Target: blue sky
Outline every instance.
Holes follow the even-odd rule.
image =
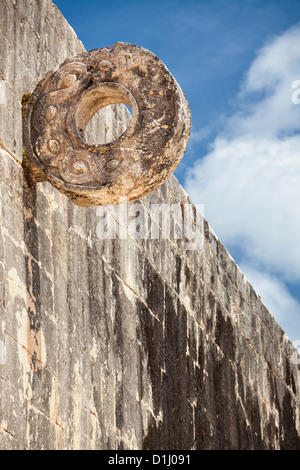
[[[300,107],[291,102],[292,82],[300,79],[300,4],[299,0],[180,0],[97,0],[53,0],[72,26],[87,50],[113,45],[117,41],[133,43],[151,50],[165,63],[180,85],[189,100],[192,116],[192,132],[186,153],[174,174],[196,203],[204,204],[204,215],[220,239],[233,256],[269,309],[292,340],[300,340],[300,219],[298,207],[300,202],[300,138]]]

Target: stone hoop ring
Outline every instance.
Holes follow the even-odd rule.
[[[25,104],[23,126],[26,167],[34,182],[48,181],[79,206],[118,204],[121,199],[129,201],[139,199],[155,190],[172,174],[184,155],[191,128],[191,116],[188,103],[179,85],[164,64],[151,52],[143,48],[127,43],[116,43],[114,46],[83,53],[71,59],[67,59],[56,71],[48,73],[45,78],[41,81]],[[88,142],[84,132],[89,122],[98,110],[108,105],[121,103],[132,107],[132,116],[129,126],[121,135],[111,142],[97,145]]]

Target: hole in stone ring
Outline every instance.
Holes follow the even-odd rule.
[[[132,115],[132,110],[131,106],[127,106],[124,104],[112,104],[104,107],[97,111],[91,118],[83,132],[83,137],[86,142],[91,145],[96,146],[103,144],[108,144],[119,138],[127,129],[130,123]]]
[[[101,148],[119,141],[122,136],[133,131],[134,125],[137,119],[137,106],[135,100],[129,91],[121,85],[113,83],[105,83],[87,91],[81,98],[76,108],[75,115],[75,122],[77,134],[81,141],[89,147]]]

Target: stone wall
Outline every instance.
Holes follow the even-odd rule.
[[[185,238],[146,239],[130,236],[104,240],[99,237],[100,214],[95,207],[78,208],[48,183],[38,183],[34,188],[28,185],[22,170],[22,95],[31,92],[46,72],[57,67],[65,58],[82,52],[84,48],[72,29],[50,0],[0,0],[0,147],[1,201],[0,250],[0,449],[300,449],[299,382],[299,367],[293,359],[293,347],[208,224],[203,220],[201,249],[188,250]],[[160,189],[140,201],[152,224],[161,223],[152,210],[151,204],[177,205],[183,208],[192,201],[172,176]],[[123,111],[110,113],[112,128],[116,129],[125,121]],[[108,208],[105,214],[114,220],[115,212]]]

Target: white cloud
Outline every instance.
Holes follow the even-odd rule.
[[[253,139],[242,137],[231,140],[218,139],[215,143],[215,148],[203,161],[198,163],[186,184],[187,191],[194,202],[203,202],[207,219],[224,243],[233,246],[242,244],[245,254],[249,257],[254,257],[271,268],[284,274],[286,278],[300,278],[300,219],[298,209],[300,202],[300,137],[296,136],[282,141],[275,139]]]
[[[202,128],[195,131],[192,128],[191,134],[189,140],[189,146],[194,148],[195,144],[199,143],[208,138],[212,131],[211,126],[207,125]]]
[[[205,216],[226,247],[238,247],[243,254],[241,259],[248,265],[251,259],[251,266],[267,273],[279,274],[283,280],[300,280],[300,105],[292,104],[293,82],[300,79],[300,49],[296,47],[300,40],[300,23],[264,46],[257,54],[246,75],[238,97],[239,109],[224,122],[223,128],[212,144],[210,153],[196,163],[186,176],[185,188],[195,203],[203,203],[205,207]],[[280,302],[280,298],[274,294],[273,301],[268,297],[273,309],[283,312],[289,304]],[[274,292],[281,292],[286,301],[288,291],[270,282],[270,274],[265,285],[274,286]],[[299,315],[298,305],[295,299],[294,309],[295,315]],[[263,282],[260,280],[260,288],[265,288]]]
[[[300,79],[300,50],[295,46],[300,39],[300,22],[265,46],[259,51],[256,58],[251,65],[247,73],[239,95],[243,107],[243,111],[233,116],[228,122],[228,127],[238,135],[242,133],[268,136],[281,135],[285,132],[289,134],[299,130],[299,108],[292,103],[292,84],[295,80]],[[261,100],[255,100],[255,96],[260,96]]]
[[[254,288],[259,294],[263,302],[267,307],[278,323],[292,341],[296,340],[300,340],[300,304],[290,293],[284,283],[274,276],[268,273],[261,272],[243,263],[240,268]]]

